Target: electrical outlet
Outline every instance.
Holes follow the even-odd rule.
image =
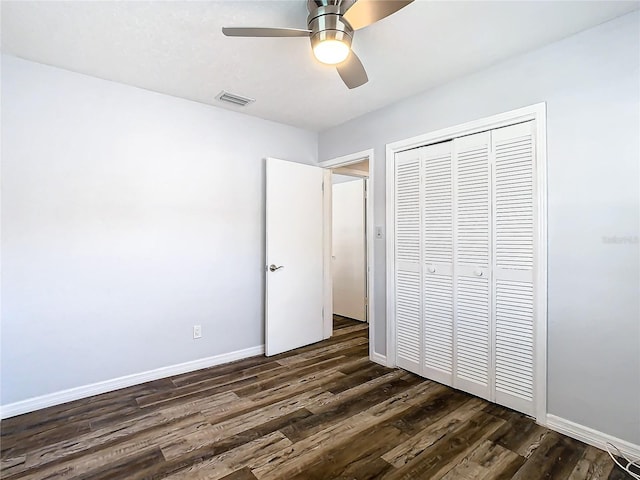
[[[202,336],[202,330],[201,325],[194,325],[193,328],[193,338],[196,339],[201,338]]]

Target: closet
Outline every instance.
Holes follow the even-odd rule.
[[[396,365],[415,373],[530,415],[534,414],[535,316],[534,268],[537,206],[534,124],[530,121],[396,153],[394,160],[394,279]]]

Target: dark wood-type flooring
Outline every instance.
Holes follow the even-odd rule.
[[[149,478],[245,480],[422,479],[469,480],[500,479],[532,480],[541,479],[625,479],[605,452],[546,429],[522,415],[401,370],[388,369],[369,361],[366,325],[337,317],[332,339],[274,357],[256,357],[140,385],[7,419],[1,423],[2,479],[145,479]]]

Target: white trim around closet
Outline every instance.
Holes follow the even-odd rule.
[[[395,153],[485,131],[533,120],[535,125],[536,179],[538,188],[537,203],[538,210],[537,221],[537,253],[535,261],[536,310],[537,316],[535,345],[536,351],[535,411],[536,421],[545,426],[547,415],[547,256],[547,158],[546,135],[546,105],[544,102],[533,105],[398,141],[386,145],[386,249],[387,345],[387,361],[390,366],[395,366],[396,359],[394,279],[395,261],[393,254],[395,250],[394,196],[394,163]]]

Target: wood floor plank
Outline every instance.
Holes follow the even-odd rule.
[[[282,429],[283,433],[294,442],[299,441],[336,424],[370,407],[411,387],[410,383],[400,379],[382,384],[371,390],[365,396],[361,395],[346,397],[341,397],[342,401],[332,401],[336,396],[331,397],[329,402],[324,402],[321,406],[316,403],[308,407],[315,415]]]
[[[4,458],[0,462],[0,477],[5,477],[16,473],[24,470],[25,466],[26,459],[26,455],[24,454],[22,455]]]
[[[81,461],[53,462],[40,468],[30,469],[17,475],[4,476],[1,478],[12,479],[17,478],[29,480],[38,480],[60,478],[90,478],[99,472],[109,472],[112,466],[116,466],[123,462],[138,462],[141,457],[153,456],[158,462],[161,461],[157,447],[139,444],[128,445],[117,451],[106,450],[93,453],[83,456]],[[109,478],[118,478],[116,475]],[[119,478],[127,478],[122,476]]]
[[[133,472],[128,476],[126,480],[151,479],[159,479],[174,475],[185,475],[196,465],[204,464],[203,468],[215,468],[215,462],[226,457],[222,455],[233,450],[242,452],[247,445],[264,445],[258,441],[267,437],[271,434],[278,434],[278,439],[282,438],[278,431],[292,421],[311,415],[309,411],[302,409],[294,412],[235,435],[214,443],[208,442],[175,458],[167,460],[144,470]],[[286,444],[280,443],[278,449],[284,447]],[[247,459],[254,458],[247,453]]]
[[[343,421],[295,443],[289,448],[283,451],[263,464],[253,469],[253,473],[261,480],[284,478],[298,473],[324,453],[329,446],[348,442],[350,438],[391,417],[411,408],[411,404],[407,403],[405,399],[424,391],[424,385],[420,384],[403,391]]]
[[[255,393],[249,392],[248,398],[260,404],[265,404],[272,403],[302,392],[307,391],[345,377],[346,375],[334,369],[324,372],[315,372],[302,377],[297,377],[280,383],[270,388],[264,390],[260,389]]]
[[[164,417],[175,418],[183,414],[189,414],[202,412],[208,409],[214,409],[223,410],[231,405],[236,404],[239,400],[237,396],[232,392],[222,392],[217,394],[206,396],[202,398],[186,399],[181,402],[167,403],[158,404],[151,408],[142,408],[138,407],[134,412],[123,412],[120,416],[115,413],[102,416],[91,422],[90,426],[92,431],[96,431],[114,425],[132,421],[142,418],[157,412]]]
[[[567,478],[573,471],[584,452],[586,445],[555,432],[549,431],[545,436],[539,446],[512,478],[515,480],[528,480],[532,478]]]
[[[329,398],[332,394],[326,392],[320,388],[316,388],[293,397],[287,398],[281,401],[261,409],[259,413],[255,412],[250,412],[213,425],[211,433],[211,441],[218,441],[223,439],[293,412],[323,399]]]
[[[568,478],[568,480],[607,480],[614,467],[614,464],[608,453],[591,446],[587,446],[582,456]]]
[[[252,466],[262,464],[269,458],[291,445],[290,441],[279,432],[275,432],[214,457],[209,460],[195,464],[188,468],[164,477],[171,480],[218,480],[244,468],[249,468],[253,470]]]
[[[525,458],[510,450],[489,440],[485,440],[456,466],[441,479],[446,480],[495,480],[510,479],[526,460]]]
[[[71,422],[67,425],[50,426],[45,430],[35,429],[31,432],[21,432],[13,436],[7,436],[7,441],[2,440],[2,458],[9,457],[19,457],[25,454],[28,449],[32,449],[44,446],[57,441],[64,441],[85,434],[91,430],[89,420],[84,420],[80,422]]]
[[[368,328],[369,327],[366,324],[362,325],[355,325],[347,326],[337,331],[338,336],[339,335],[343,335],[355,332],[360,332]]]
[[[529,457],[539,445],[547,431],[547,429],[531,421],[531,419],[519,413],[502,408],[496,409],[497,405],[491,405],[491,409],[485,409],[485,411],[495,414],[497,412],[503,412],[498,417],[507,420],[506,424],[492,435],[490,439],[494,442],[525,457]]]
[[[466,421],[458,424],[455,428],[440,438],[432,445],[423,450],[407,463],[390,474],[382,477],[389,480],[396,480],[401,479],[405,480],[422,478],[429,479],[440,479],[459,463],[466,455],[480,444],[489,435],[503,425],[504,421],[482,411],[478,411]]]
[[[11,418],[2,421],[2,432],[5,436],[3,443],[3,447],[10,441],[32,436],[45,431],[57,430],[62,427],[66,428],[76,424],[87,424],[88,420],[97,418],[107,413],[137,408],[134,398],[135,394],[152,393],[170,388],[172,382],[168,379],[162,379],[131,387],[43,409],[32,413]]]
[[[364,432],[353,439],[347,446],[341,445],[331,448],[325,453],[314,461],[305,466],[303,470],[292,476],[291,480],[361,479],[376,478],[393,467],[383,460],[380,456],[392,445],[400,443],[407,439],[407,435],[391,425],[386,425],[381,428],[377,427]]]
[[[402,431],[411,435],[419,434],[421,431],[432,428],[432,425],[441,418],[461,406],[472,398],[470,395],[466,395],[449,388],[441,387],[443,388],[433,390],[426,401],[416,404],[401,417],[397,419],[394,425]]]
[[[200,384],[191,389],[185,389],[178,391],[173,389],[160,393],[137,398],[138,405],[143,408],[153,406],[159,406],[163,407],[191,401],[212,396],[217,394],[226,392],[241,388],[244,386],[250,385],[256,380],[256,376],[237,380],[230,380],[228,384],[219,385],[209,388],[203,388]]]
[[[84,452],[104,447],[124,439],[130,439],[135,435],[152,429],[155,436],[157,428],[167,428],[174,430],[178,428],[176,421],[187,418],[187,423],[205,423],[204,417],[202,413],[202,402],[190,404],[180,405],[161,411],[154,411],[126,421],[111,424],[72,439],[61,442],[56,442],[29,452],[26,468],[45,464],[53,460],[58,460]],[[232,401],[237,397],[231,392],[221,394],[216,398],[209,399],[208,406],[221,405]]]
[[[279,361],[288,357],[311,352],[318,348],[322,348],[324,349],[341,344],[350,340],[359,339],[358,341],[362,343],[367,341],[367,330],[359,330],[361,331],[352,332],[344,335],[336,334],[330,338],[321,342],[300,348],[290,352],[286,352],[270,357],[270,359]]]
[[[159,449],[154,449],[146,449],[134,455],[119,459],[117,459],[113,462],[109,463],[107,467],[101,466],[81,475],[74,476],[74,480],[110,480],[114,478],[124,478],[129,472],[138,470],[162,462],[164,459]]]
[[[365,394],[383,384],[396,380],[402,380],[412,384],[418,383],[415,381],[412,383],[411,379],[404,379],[402,370],[392,370],[381,376],[373,378],[363,382],[353,384],[349,375],[342,374],[342,376],[337,379],[327,383],[323,386],[327,390],[335,395],[324,403],[318,403],[318,408],[322,408],[325,404],[327,405],[331,403],[340,402],[347,398]]]
[[[206,408],[201,411],[212,423],[218,423],[228,419],[246,414],[252,412],[256,412],[273,404],[287,399],[291,397],[314,389],[327,383],[331,383],[337,379],[344,377],[344,374],[334,371],[323,376],[317,373],[307,377],[299,379],[300,383],[295,383],[291,385],[277,386],[270,390],[263,391],[258,394],[251,397],[241,398],[236,401],[223,406],[217,406],[213,408]],[[316,399],[316,403],[330,400],[330,396],[320,398]]]
[[[273,361],[265,361],[264,356],[255,356],[218,366],[211,367],[171,377],[172,383],[177,387],[188,385],[192,385],[200,382],[222,377],[230,374],[239,375],[246,377],[251,376],[262,371],[265,371],[278,366],[277,362]]]
[[[267,379],[275,380],[276,378],[291,375],[295,372],[303,374],[300,370],[291,371],[291,363],[295,363],[295,368],[300,369],[307,367],[312,370],[322,368],[323,362],[336,362],[338,356],[333,352],[326,352],[325,354],[312,356],[307,355],[289,363],[283,363],[276,361],[269,362],[262,365],[256,365],[234,372],[229,372],[223,375],[209,375],[209,378],[203,377],[192,377],[190,383],[176,382],[176,388],[172,390],[174,397],[199,390],[225,385],[229,385],[232,389],[238,381],[248,378],[255,378],[258,382]],[[360,350],[361,346],[340,348],[340,358],[360,353],[359,357],[363,356]],[[159,394],[137,398],[140,404],[149,403],[163,397]]]
[[[234,390],[238,396],[251,396],[266,390],[270,390],[277,386],[289,384],[292,381],[305,376],[316,373],[336,370],[350,363],[362,362],[362,358],[353,360],[343,356],[338,356],[330,359],[317,362],[311,365],[297,368],[286,368],[281,372],[276,375],[268,375],[258,376],[254,382],[247,386]]]
[[[350,348],[367,345],[367,339],[361,336],[344,342],[336,343],[313,350],[307,350],[298,354],[292,354],[275,361],[282,365],[290,365],[316,358],[322,356],[333,354]]]
[[[633,480],[633,479],[628,473],[624,472],[621,468],[617,467],[614,467],[611,472],[608,478],[608,480]]]
[[[159,450],[159,444],[197,431],[207,425],[200,413],[164,423],[150,426],[124,436],[111,439],[106,443],[101,442],[97,445],[88,446],[80,444],[74,445],[70,442],[68,451],[54,450],[38,457],[31,461],[27,454],[27,467],[20,478],[35,479],[50,476],[60,476],[62,472],[72,472],[66,474],[72,476],[83,475],[96,469],[106,469],[114,462],[120,459],[134,456],[139,452],[143,452]]]
[[[526,416],[406,372],[372,363],[368,358],[368,324],[336,316],[334,334],[330,339],[271,357],[258,356],[150,382],[3,420],[0,424],[0,478],[8,480],[81,479],[139,480],[182,479],[245,480],[369,480],[377,479],[446,480],[629,480],[604,452],[543,428]]]
[[[456,430],[464,423],[473,417],[485,405],[478,399],[471,399],[461,406],[432,424],[429,429],[425,429],[414,435],[400,445],[383,455],[382,458],[396,468],[402,468],[430,447],[447,435]]]
[[[230,474],[222,478],[221,480],[257,480],[248,467],[245,467]]]
[[[353,372],[349,373],[342,369],[338,370],[346,375],[346,376],[343,380],[327,386],[325,388],[335,394],[336,394],[385,375],[393,371],[392,369],[376,364],[366,364]]]

